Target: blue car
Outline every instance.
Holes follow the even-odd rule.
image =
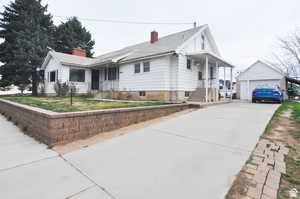
[[[281,90],[274,88],[256,88],[252,93],[252,103],[261,102],[259,101],[270,102],[277,102],[282,103],[283,101],[283,96],[282,92],[279,91]]]

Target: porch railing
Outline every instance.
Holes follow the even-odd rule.
[[[100,82],[100,89],[98,90],[106,91],[115,90],[119,90],[119,81],[117,80],[108,80]]]
[[[219,86],[218,81],[217,79],[209,79],[208,82],[208,88],[212,87],[213,88],[217,88]],[[198,80],[197,87],[200,88],[205,88],[206,86],[206,80],[204,79],[202,80]]]

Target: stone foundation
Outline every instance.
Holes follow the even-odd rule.
[[[40,141],[49,145],[54,145],[67,143],[72,141],[89,137],[94,135],[113,130],[148,120],[164,116],[190,108],[194,105],[184,104],[177,104],[156,106],[128,108],[104,110],[66,113],[58,113],[24,105],[0,99],[0,112],[13,121],[16,121],[23,131],[27,134],[39,140]]]
[[[189,97],[185,97],[185,91],[144,91],[146,92],[146,96],[139,96],[139,91],[91,91],[90,94],[99,99],[109,99],[126,100],[147,101],[166,101],[181,102],[186,101],[190,98]],[[217,101],[216,89],[209,89],[209,100],[213,102]],[[205,94],[205,90],[204,88],[204,92]]]
[[[146,92],[146,96],[141,96],[139,95],[139,91],[92,91],[93,95],[97,98],[102,99],[112,99],[127,100],[146,101],[172,101],[170,91],[144,91]]]
[[[194,91],[189,99],[189,101],[192,101],[205,102],[206,98],[205,97],[206,93],[206,89],[204,88],[197,88],[196,91]],[[218,92],[216,88],[208,88],[208,102],[218,102],[219,100]]]

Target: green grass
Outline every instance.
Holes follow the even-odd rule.
[[[105,109],[122,108],[137,107],[150,106],[161,105],[172,104],[165,102],[135,102],[113,101],[108,101],[94,100],[83,96],[73,97],[73,104],[71,107],[70,101],[70,97],[42,97],[20,96],[3,96],[1,98],[18,103],[40,108],[56,112],[74,112],[79,111],[100,110]]]
[[[293,106],[292,111],[293,109],[292,115],[292,119],[296,120],[300,120],[300,103],[295,103]]]

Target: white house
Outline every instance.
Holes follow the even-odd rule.
[[[243,100],[251,100],[252,98],[252,91],[257,88],[278,88],[282,91],[283,91],[285,95],[283,96],[287,97],[286,92],[286,87],[287,89],[286,83],[285,74],[281,71],[269,65],[268,64],[258,60],[253,64],[250,66],[245,70],[238,75],[237,80],[237,97]]]
[[[231,69],[231,75],[233,66],[222,59],[214,39],[207,24],[194,28],[159,38],[156,31],[151,32],[151,36],[149,41],[134,45],[93,58],[87,58],[83,56],[86,54],[79,49],[75,49],[72,55],[50,51],[44,61],[41,70],[44,70],[44,79],[45,93],[49,95],[55,94],[53,87],[55,82],[59,80],[62,82],[71,82],[76,85],[78,93],[92,93],[99,96],[104,97],[110,93],[115,93],[121,98],[129,98],[140,100],[150,100],[181,101],[190,99],[200,101],[218,101],[219,77],[219,68]]]

